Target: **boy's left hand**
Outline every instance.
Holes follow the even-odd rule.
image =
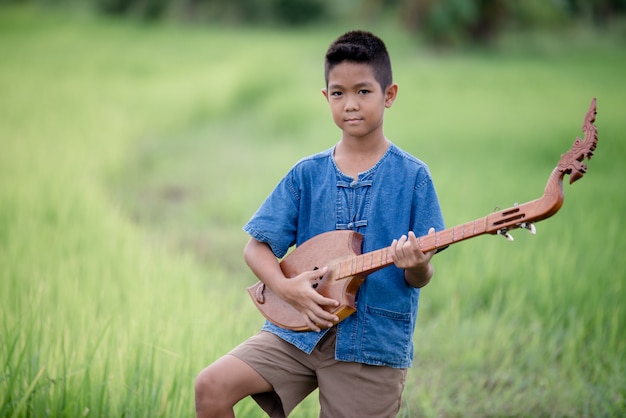
[[[436,250],[424,253],[420,249],[419,241],[413,232],[409,231],[408,236],[404,235],[399,239],[393,241],[390,248],[390,254],[392,259],[397,267],[405,270],[405,278],[410,285],[414,287],[422,287],[428,283],[433,273],[433,269],[430,261]],[[429,235],[435,233],[434,228],[430,228]]]

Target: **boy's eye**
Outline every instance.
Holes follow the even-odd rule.
[[[338,91],[333,91],[332,93],[331,91],[331,96],[335,96],[335,97],[343,95],[342,94],[342,92]]]
[[[370,91],[366,89],[360,89],[358,93],[362,95],[364,95],[370,93]]]

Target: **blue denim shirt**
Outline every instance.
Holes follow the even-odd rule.
[[[412,230],[418,236],[426,235],[432,226],[438,231],[444,228],[443,218],[429,171],[425,164],[392,144],[374,167],[354,179],[343,174],[334,162],[334,148],[300,160],[278,184],[243,229],[256,239],[269,245],[276,257],[282,258],[291,246],[300,244],[321,233],[333,230],[350,229],[363,234],[363,253],[389,246],[393,240]],[[409,286],[404,279],[404,272],[393,265],[369,275],[357,293],[357,311],[337,325],[336,360],[404,368],[411,366],[413,355],[413,333],[417,315],[420,290]],[[274,333],[307,353],[311,352],[327,331],[318,332],[299,332],[286,330],[266,321],[263,329]]]

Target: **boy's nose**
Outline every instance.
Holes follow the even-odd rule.
[[[357,98],[352,96],[348,96],[345,105],[344,110],[349,111],[358,110],[358,102]]]

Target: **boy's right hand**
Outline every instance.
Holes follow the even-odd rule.
[[[329,328],[336,324],[339,320],[337,316],[325,310],[324,306],[334,307],[339,306],[339,302],[323,296],[314,289],[311,284],[312,280],[320,277],[327,273],[328,267],[317,270],[304,272],[292,278],[281,280],[275,283],[277,286],[273,290],[284,300],[294,307],[303,317],[308,327],[315,332],[320,332],[322,328]]]

